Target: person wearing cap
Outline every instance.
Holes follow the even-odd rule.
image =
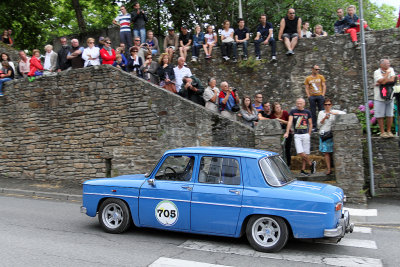
[[[181,29],[181,33],[179,36],[179,47],[180,57],[183,57],[185,60],[186,62],[187,55],[187,51],[191,48],[192,40],[191,35],[188,31],[187,27],[186,26],[182,26]]]
[[[169,62],[172,63],[173,55],[177,47],[178,47],[179,39],[178,35],[175,34],[173,26],[168,28],[168,33],[164,40],[164,46],[163,46],[166,53],[168,53],[169,57]]]

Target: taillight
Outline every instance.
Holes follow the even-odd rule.
[[[338,211],[342,209],[342,203],[340,202],[336,204],[335,211]]]

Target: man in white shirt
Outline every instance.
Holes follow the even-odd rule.
[[[177,67],[174,68],[175,79],[176,89],[178,93],[180,89],[183,82],[182,80],[184,76],[191,77],[192,75],[191,70],[188,68],[184,66],[185,62],[185,60],[183,57],[179,57],[178,59],[178,63]]]
[[[46,45],[45,48],[46,53],[44,63],[44,75],[50,75],[51,73],[56,71],[57,66],[57,62],[58,54],[53,51],[53,46],[51,45]]]

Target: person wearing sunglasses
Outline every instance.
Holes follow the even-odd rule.
[[[312,74],[306,78],[304,83],[305,85],[305,89],[310,105],[310,109],[312,116],[312,120],[314,128],[313,131],[316,132],[317,130],[317,119],[316,112],[317,106],[319,111],[324,109],[323,102],[324,104],[324,97],[326,93],[326,85],[324,76],[320,74],[320,68],[317,64],[312,67]]]
[[[279,32],[278,37],[279,40],[284,42],[285,46],[287,49],[286,55],[291,56],[289,55],[294,55],[294,51],[293,51],[296,46],[298,42],[299,38],[302,38],[301,33],[301,28],[302,22],[301,18],[296,16],[295,14],[295,10],[291,7],[288,11],[287,16],[283,18],[282,19],[280,23],[280,28]]]
[[[100,55],[102,59],[102,64],[106,64],[111,65],[113,64],[116,58],[116,54],[115,50],[111,47],[111,42],[110,38],[106,37],[104,40],[105,43],[103,47],[100,51]]]
[[[140,70],[142,73],[144,79],[154,84],[158,84],[158,78],[157,74],[158,64],[156,61],[153,61],[153,57],[151,53],[149,53],[146,55],[146,59],[144,63],[140,68]]]
[[[88,67],[96,65],[100,65],[100,61],[99,58],[100,54],[100,50],[99,48],[95,46],[95,39],[93,38],[89,38],[88,37],[87,42],[88,47],[84,49],[82,56],[83,59],[85,60],[84,67]]]

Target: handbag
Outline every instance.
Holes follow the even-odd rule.
[[[325,141],[330,139],[333,138],[333,134],[332,131],[327,131],[325,132],[320,134],[320,137],[322,141]]]
[[[235,40],[231,37],[227,37],[223,39],[222,42],[223,43],[229,43],[234,41]]]
[[[161,87],[173,93],[177,93],[175,84],[171,82],[167,83],[166,83]]]
[[[232,106],[231,111],[235,113],[236,112],[240,111],[240,109],[239,105],[235,104],[236,105]]]

